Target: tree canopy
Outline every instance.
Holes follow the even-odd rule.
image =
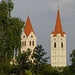
[[[16,51],[14,52],[20,51],[21,45],[21,36],[20,38],[22,30],[22,29],[24,25],[24,23],[20,18],[16,18],[11,16],[11,12],[13,9],[14,5],[12,1],[10,0],[2,0],[0,3],[0,62],[3,63],[8,62],[12,59],[14,51]]]
[[[49,57],[45,57],[45,55],[48,53],[43,49],[42,45],[40,45],[36,46],[32,53],[30,49],[29,49],[25,52],[21,53],[23,54],[20,53],[21,43],[21,37],[22,29],[24,25],[24,23],[21,19],[21,18],[16,17],[12,17],[11,14],[12,10],[14,9],[14,5],[12,1],[13,0],[2,0],[0,3],[0,75],[11,75],[9,74],[14,75],[75,75],[75,51],[74,49],[70,55],[71,65],[62,68],[61,66],[62,71],[58,71],[57,69],[58,69],[57,67],[53,67],[49,64],[47,62]],[[10,65],[10,61],[11,61],[14,55],[14,51],[15,52],[17,64]],[[32,61],[30,60],[29,59],[29,58],[33,59]]]
[[[45,57],[45,56],[47,53],[47,51],[46,53],[42,47],[42,45],[38,45],[38,47],[37,45],[33,51],[33,55],[32,55],[34,66],[34,68],[33,68],[36,75],[39,74],[40,74],[41,71],[45,63],[46,64],[48,61],[49,57]]]

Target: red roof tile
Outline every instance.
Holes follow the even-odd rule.
[[[63,32],[62,27],[60,16],[60,13],[58,8],[57,15],[56,22],[54,31],[51,33],[54,34],[55,37],[59,32],[61,35],[61,36],[65,36],[62,34],[65,34],[65,32]]]
[[[27,37],[28,37],[32,30],[33,33],[34,32],[31,22],[29,16],[28,16],[24,29],[24,31]]]

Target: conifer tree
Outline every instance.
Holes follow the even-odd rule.
[[[33,51],[33,55],[32,56],[34,65],[33,68],[34,66],[34,71],[36,75],[39,74],[40,74],[41,71],[43,67],[43,65],[47,63],[49,58],[50,57],[46,57],[44,56],[48,53],[46,52],[45,52],[41,45],[39,45],[36,47],[35,48]]]

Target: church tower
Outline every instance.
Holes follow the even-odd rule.
[[[36,46],[36,39],[37,39],[34,31],[30,20],[29,15],[27,18],[27,22],[26,20],[24,30],[21,36],[21,54],[24,50],[25,52],[29,47],[29,49],[34,50],[34,49]]]
[[[62,67],[66,66],[66,33],[63,31],[62,26],[62,25],[60,17],[60,12],[58,8],[57,15],[56,22],[54,30],[51,34],[51,65],[53,66],[60,67],[64,66]]]

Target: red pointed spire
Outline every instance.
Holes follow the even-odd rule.
[[[51,33],[54,34],[55,37],[59,32],[61,35],[61,36],[65,36],[62,34],[65,34],[65,32],[63,32],[62,27],[60,16],[60,13],[58,8],[57,15],[56,22],[54,32]]]
[[[34,32],[31,22],[29,16],[28,16],[25,27],[24,26],[24,31],[27,37],[28,37],[32,30],[32,32]]]

